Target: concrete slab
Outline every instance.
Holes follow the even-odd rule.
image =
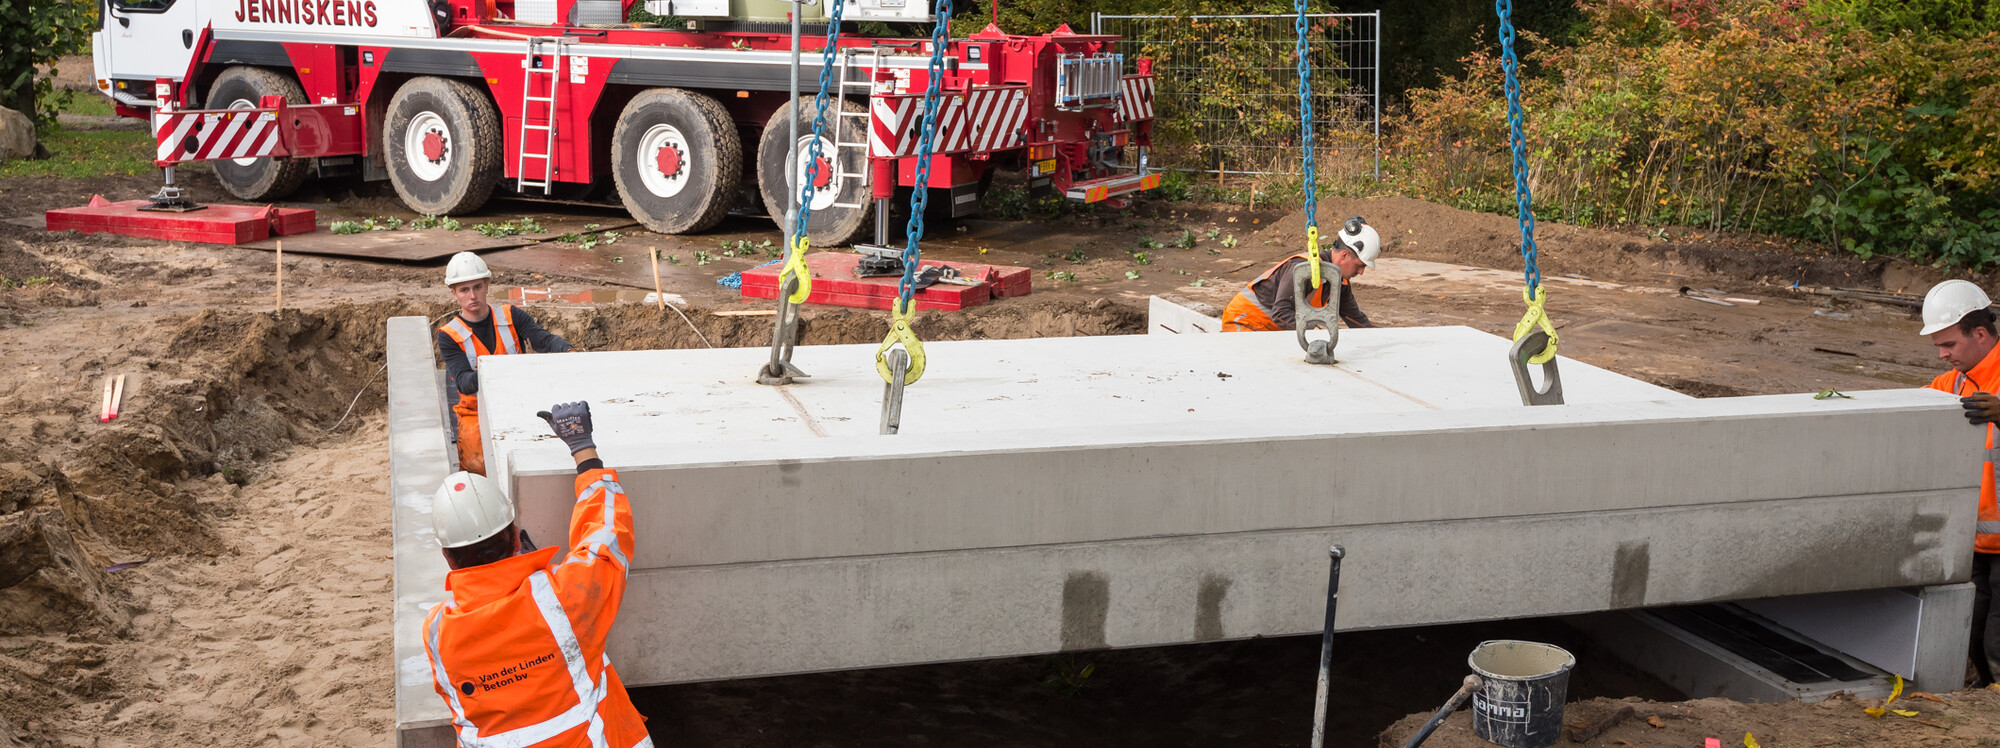
[[[1144,335],[929,343],[927,373],[905,396],[903,435],[1095,426],[1116,432],[1141,424],[1210,422],[1268,413],[1276,423],[1311,400],[1328,409],[1328,429],[1353,414],[1522,406],[1505,363],[1508,341],[1467,327],[1343,330],[1337,366],[1306,365],[1292,333],[1254,333],[1162,339]],[[874,367],[875,345],[801,346],[793,358],[813,378],[790,388],[770,388],[753,383],[768,348],[618,352],[494,358],[482,363],[482,419],[490,455],[552,440],[536,413],[553,398],[592,400],[601,444],[739,441],[876,435],[883,385]],[[1688,399],[1679,393],[1565,358],[1560,365],[1572,403]]]
[[[490,466],[521,505],[523,525],[538,537],[560,537],[571,500],[569,457],[532,413],[558,400],[592,400],[601,452],[634,499],[638,536],[635,570],[611,651],[630,684],[647,684],[1312,632],[1320,624],[1327,544],[1348,546],[1340,626],[1386,627],[1957,582],[1969,575],[1976,441],[1963,438],[1954,398],[1930,391],[1861,392],[1852,400],[1814,400],[1808,395],[1699,400],[1572,361],[1561,363],[1572,406],[1522,408],[1505,367],[1506,340],[1464,328],[1342,331],[1339,367],[1304,365],[1290,333],[983,341],[932,344],[927,377],[910,390],[901,436],[875,436],[881,389],[869,346],[800,347],[796,360],[816,378],[801,386],[767,389],[749,382],[766,352],[750,349],[501,357],[482,363],[482,406]]]

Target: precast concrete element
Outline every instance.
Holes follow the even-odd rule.
[[[1832,649],[1795,636],[1787,636],[1795,647],[1809,647],[1863,674],[1848,680],[1826,680],[1808,683],[1795,682],[1715,642],[1666,621],[1648,611],[1616,611],[1564,618],[1565,622],[1587,635],[1606,655],[1649,674],[1691,698],[1726,698],[1737,701],[1767,703],[1793,701],[1818,702],[1844,691],[1860,699],[1887,698],[1892,688],[1886,672]]]
[[[1155,296],[1150,296],[1148,309],[1147,334],[1162,335],[1217,333],[1221,332],[1221,321],[1216,317],[1209,316],[1189,307]]]
[[[1957,690],[1963,683],[1975,592],[1972,584],[1966,583],[1910,589],[1865,590],[1741,602],[1741,607],[1878,668],[1914,680],[1915,687],[1934,691]]]
[[[1977,455],[1950,395],[1922,390],[1859,392],[1850,401],[1801,395],[1697,400],[1566,359],[1567,406],[1522,408],[1505,364],[1506,340],[1464,328],[1346,330],[1338,366],[1306,365],[1290,332],[932,343],[927,376],[909,391],[902,435],[874,435],[882,388],[870,346],[801,347],[794,358],[814,379],[779,389],[750,382],[766,351],[739,349],[498,357],[482,362],[482,415],[490,467],[521,505],[522,523],[535,537],[563,537],[572,499],[572,462],[533,413],[561,400],[592,401],[601,456],[618,470],[635,507],[634,571],[610,650],[627,682],[637,685],[1315,632],[1322,621],[1326,546],[1346,546],[1341,628],[1391,627],[1955,582],[1969,576]]]
[[[432,688],[432,674],[424,654],[422,623],[428,609],[443,597],[447,568],[432,530],[430,514],[431,497],[449,472],[455,451],[446,439],[443,412],[439,406],[439,373],[427,319],[420,317],[399,317],[388,320],[386,341],[388,376],[387,414],[389,437],[394,573],[395,698],[399,748],[441,748],[455,743],[444,701]]]

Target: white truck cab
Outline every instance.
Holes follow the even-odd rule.
[[[190,67],[197,39],[208,24],[207,6],[218,0],[102,0],[102,28],[93,35],[94,78],[101,83],[99,88],[128,106],[150,106],[153,99],[151,82],[160,77],[180,79]]]

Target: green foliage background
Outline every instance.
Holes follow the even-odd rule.
[[[53,64],[58,57],[88,52],[90,35],[97,25],[96,3],[86,0],[0,0],[0,104],[30,114],[41,125],[53,122],[57,96],[52,98],[53,82],[49,77],[37,77],[36,66]]]
[[[1539,216],[1580,224],[1667,224],[1773,232],[1824,241],[1864,256],[1892,254],[1948,265],[1985,269],[2000,260],[2000,0],[1991,0],[1582,0],[1586,24],[1574,43],[1556,44],[1531,35],[1524,47],[1540,73],[1525,82],[1531,176]],[[1408,92],[1408,109],[1393,120],[1394,188],[1413,195],[1501,213],[1510,202],[1512,180],[1498,60],[1474,49],[1460,76]]]

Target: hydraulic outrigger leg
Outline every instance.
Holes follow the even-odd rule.
[[[205,209],[206,206],[194,202],[188,192],[176,184],[174,166],[168,165],[162,167],[164,172],[164,184],[159,191],[148,198],[150,204],[137,208],[142,211],[183,212]]]

